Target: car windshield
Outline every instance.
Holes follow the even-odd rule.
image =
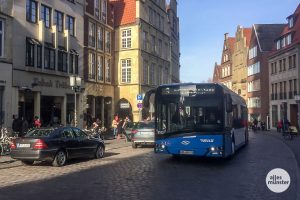
[[[133,128],[136,129],[154,129],[155,128],[155,124],[152,120],[151,122],[140,122],[136,124],[135,124]]]
[[[54,131],[51,129],[34,129],[30,131],[24,136],[27,137],[46,137],[50,136],[50,134]]]

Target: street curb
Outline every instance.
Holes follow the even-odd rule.
[[[288,144],[283,140],[282,140],[276,136],[271,133],[267,134],[269,133],[262,133],[262,134],[273,137],[274,138],[281,141],[286,145],[284,146],[287,146],[289,151],[292,153],[292,157],[293,156],[296,163],[296,172],[297,184],[299,187],[295,187],[297,188],[296,189],[298,188],[296,199],[296,200],[300,200],[300,173],[300,166],[297,160],[297,158],[294,152]]]

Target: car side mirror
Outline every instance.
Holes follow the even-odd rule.
[[[228,113],[233,111],[232,103],[232,99],[230,94],[226,94],[225,98],[226,102],[226,112]]]

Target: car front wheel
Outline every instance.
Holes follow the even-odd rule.
[[[95,155],[95,158],[100,159],[98,158],[103,158],[104,156],[105,151],[102,145],[99,145],[97,148]]]

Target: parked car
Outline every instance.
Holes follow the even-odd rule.
[[[34,129],[28,132],[25,136],[21,138],[17,138],[13,143],[11,147],[11,157],[18,160],[27,165],[32,165],[36,161],[44,161],[51,162],[53,166],[57,166],[59,167],[65,165],[67,160],[73,158],[84,157],[88,157],[92,156],[96,158],[100,158],[104,157],[105,149],[105,145],[102,139],[89,136],[84,132],[78,128],[72,127],[61,127],[59,128],[42,128]]]
[[[141,121],[143,122],[139,122],[134,125],[131,131],[131,135],[132,145],[133,148],[137,148],[138,145],[142,146],[145,145],[154,145],[154,137],[155,123],[152,121]]]

